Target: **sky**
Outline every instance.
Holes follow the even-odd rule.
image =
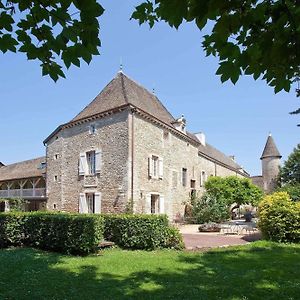
[[[100,21],[101,55],[94,58],[90,65],[83,63],[80,68],[73,66],[65,72],[67,78],[54,83],[49,77],[42,77],[39,63],[27,60],[24,54],[0,54],[0,159],[4,165],[45,155],[45,148],[42,141],[60,124],[68,122],[94,98],[117,73],[122,59],[124,73],[151,91],[155,89],[156,94],[174,117],[179,117],[183,114],[187,121],[187,129],[191,132],[205,132],[207,142],[228,155],[235,155],[237,162],[241,165],[252,175],[261,175],[261,166],[260,157],[270,131],[285,161],[299,141],[300,128],[296,126],[300,121],[299,116],[292,116],[288,114],[300,106],[293,88],[290,93],[282,92],[275,95],[273,89],[260,80],[255,81],[250,77],[242,77],[235,86],[229,82],[222,84],[215,72],[218,67],[218,60],[214,57],[206,57],[201,45],[203,33],[198,30],[193,23],[185,24],[177,31],[162,22],[150,30],[147,25],[139,26],[137,22],[129,19],[134,7],[142,1],[116,1],[102,0],[101,3],[106,10]]]

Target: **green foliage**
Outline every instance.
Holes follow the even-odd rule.
[[[221,203],[222,202],[229,206],[235,203],[239,205],[244,204],[248,204],[257,205],[262,198],[263,192],[248,179],[246,178],[240,178],[235,176],[221,177],[215,176],[217,177],[210,177],[205,184],[205,188],[208,195],[216,200]]]
[[[221,82],[231,80],[235,85],[241,74],[252,75],[255,80],[261,78],[266,81],[269,86],[273,87],[276,93],[282,90],[289,91],[293,80],[299,80],[300,72],[299,68],[300,62],[300,9],[298,0],[276,1],[265,0],[261,1],[246,0],[242,1],[196,0],[187,1],[177,0],[148,0],[137,7],[131,18],[138,20],[140,24],[147,22],[152,28],[157,21],[165,21],[172,27],[178,28],[182,24],[186,22],[194,22],[200,31],[208,24],[209,34],[205,35],[202,45],[207,55],[217,56],[220,60],[219,67],[216,73],[221,76]]]
[[[284,164],[280,170],[280,180],[283,185],[286,184],[292,184],[292,185],[296,184],[300,184],[300,144],[298,144],[296,148],[294,148],[293,152],[289,155],[288,159],[284,162]]]
[[[105,220],[105,226],[104,235],[105,239],[115,242],[118,246],[133,249],[141,249],[150,250],[158,248],[170,248],[181,249],[183,246],[182,238],[178,230],[170,226],[166,215],[144,215],[116,214],[107,214],[103,216]]]
[[[68,214],[58,213],[46,213],[42,212],[20,213],[6,213],[0,215],[0,247],[25,245],[42,249],[74,254],[86,254],[95,251],[97,247],[103,238],[104,224],[103,218],[99,215]]]
[[[275,241],[284,242],[300,242],[300,202],[292,202],[289,196],[286,192],[277,192],[267,196],[263,199],[259,205],[259,227],[264,237],[271,240]]]
[[[68,69],[72,64],[79,67],[81,59],[90,64],[93,55],[99,55],[98,48],[100,46],[98,17],[102,15],[104,11],[103,7],[95,0],[53,0],[49,1],[41,0],[32,0],[28,1],[20,0],[16,0],[4,1],[0,0],[0,49],[4,54],[8,51],[13,52],[24,52],[29,60],[37,60],[41,62],[42,72],[43,75],[48,75],[55,81],[60,77],[65,77],[61,64],[62,62]]]
[[[28,201],[24,200],[26,199],[18,198],[0,198],[0,202],[8,202],[9,206],[9,210],[12,211],[25,211],[25,205]]]
[[[214,222],[219,223],[226,220],[230,217],[228,205],[225,204],[222,200],[218,202],[217,198],[213,197],[206,193],[202,197],[198,199],[193,203],[192,214],[194,219],[197,224],[201,224],[205,223]]]
[[[276,190],[278,192],[287,192],[293,201],[300,201],[300,185],[299,183],[297,184],[285,184],[285,185],[281,187]]]

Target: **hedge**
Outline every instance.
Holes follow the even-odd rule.
[[[282,242],[300,242],[300,202],[293,202],[287,192],[278,192],[267,196],[263,199],[259,205],[259,227],[262,233],[264,238],[275,241]]]
[[[105,239],[115,242],[119,246],[124,248],[152,250],[159,248],[166,248],[183,249],[183,244],[182,237],[178,230],[169,225],[167,215],[155,215],[111,214],[102,215],[105,221],[104,234]]]
[[[87,254],[95,251],[100,242],[103,240],[104,222],[102,215],[90,215],[76,214],[56,213],[34,212],[28,213],[13,212],[0,214],[0,247],[15,246],[28,246],[70,254]]]

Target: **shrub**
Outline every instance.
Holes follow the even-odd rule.
[[[298,184],[287,184],[277,189],[278,192],[287,192],[293,201],[300,201],[300,183],[296,183]]]
[[[300,203],[293,202],[290,197],[286,192],[277,192],[267,196],[263,199],[259,205],[259,227],[264,237],[271,240],[275,241],[284,242],[300,242]]]
[[[47,250],[51,250],[64,253],[77,254],[86,254],[95,251],[97,247],[103,238],[104,222],[103,218],[99,215],[68,214],[60,213],[45,213],[41,212],[27,213],[15,213],[0,214],[0,247],[3,247],[12,245],[16,246],[25,245]]]
[[[138,215],[122,214],[116,215],[112,214],[103,215],[105,222],[104,237],[109,240],[114,242],[121,247],[135,249],[145,249],[150,250],[158,248],[172,248],[181,249],[183,246],[182,238],[178,230],[170,226],[166,215]]]
[[[228,206],[223,202],[222,201],[218,201],[216,198],[211,196],[207,194],[204,194],[201,198],[197,199],[193,202],[193,216],[195,220],[196,223],[200,223],[201,224],[205,223],[214,222],[218,223],[228,219],[230,217],[229,210]]]

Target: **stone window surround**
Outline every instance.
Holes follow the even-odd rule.
[[[155,153],[150,153],[148,159],[148,175],[149,179],[162,180],[163,178],[163,158],[157,154]],[[154,162],[153,157],[157,158],[157,161],[156,174],[154,174]],[[150,161],[151,159],[151,163]]]

